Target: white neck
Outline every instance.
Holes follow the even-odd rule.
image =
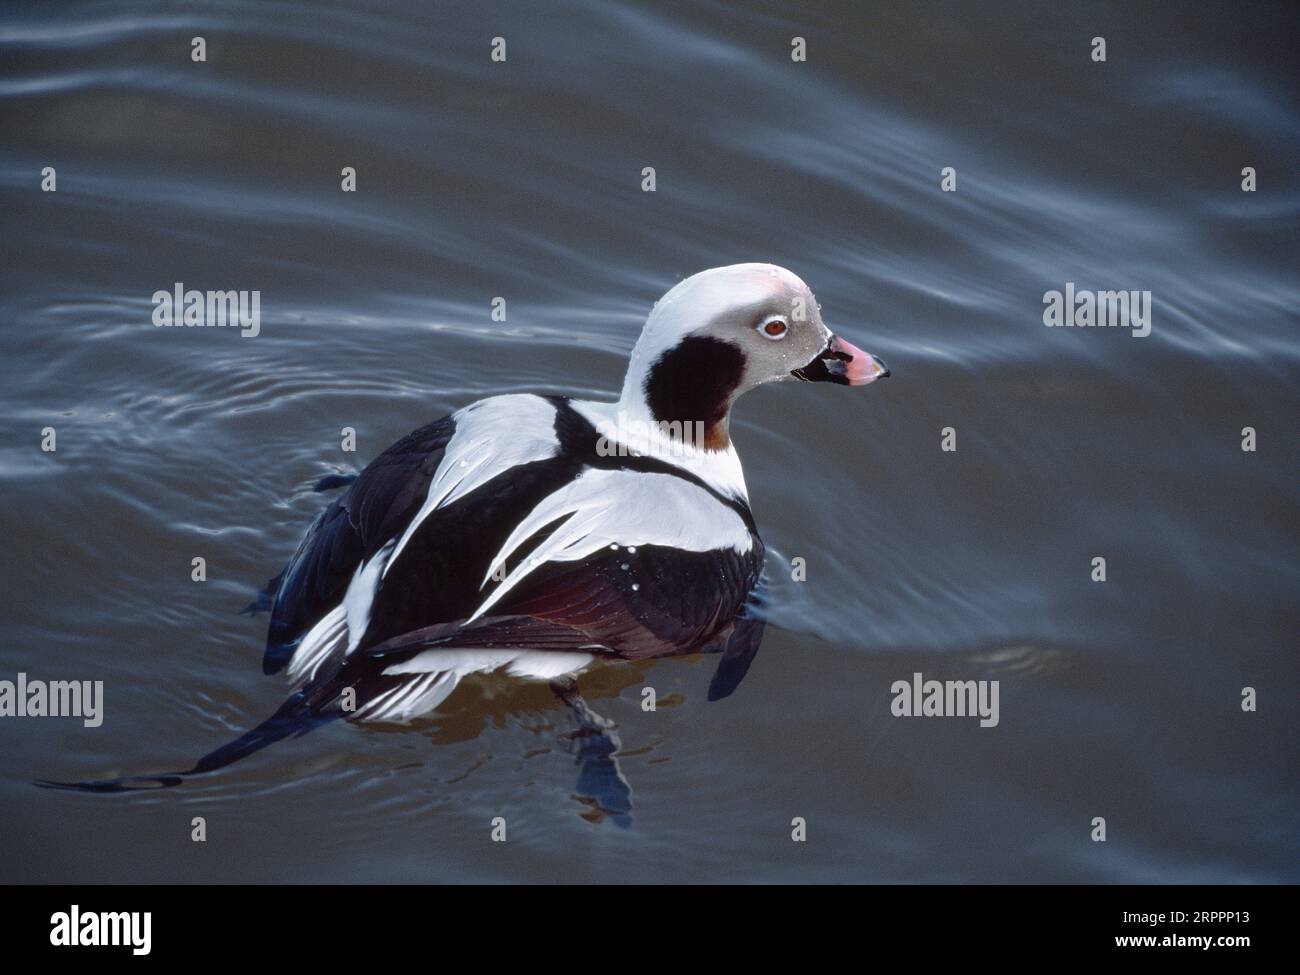
[[[614,446],[621,444],[630,451],[664,461],[696,476],[721,493],[747,502],[747,491],[739,456],[731,444],[720,450],[710,450],[697,446],[690,435],[683,438],[669,436],[653,418],[629,370],[629,375],[620,401],[612,403],[574,400],[571,405],[594,426]]]

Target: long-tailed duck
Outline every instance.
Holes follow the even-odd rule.
[[[598,658],[642,659],[717,648],[743,672],[757,639],[739,614],[759,578],[764,549],[749,508],[741,464],[729,435],[730,408],[741,394],[761,384],[794,379],[862,386],[889,374],[882,361],[829,332],[809,287],[789,270],[766,264],[742,264],[706,270],[680,282],[656,303],[635,346],[618,401],[606,403],[524,393],[485,398],[413,432],[381,453],[315,521],[280,575],[267,587],[271,616],[264,660],[266,674],[286,670],[294,693],[275,716],[237,741],[206,756],[188,774],[214,770],[280,738],[330,720],[405,721],[435,709],[466,675],[500,670],[519,678],[551,681],[565,698],[573,694],[572,676]]]

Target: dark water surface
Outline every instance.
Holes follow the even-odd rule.
[[[2,259],[0,677],[104,680],[107,718],[96,730],[70,719],[0,718],[0,881],[751,881],[1300,881],[1297,633],[1297,237],[1300,224],[1294,6],[1203,5],[476,3],[139,3],[7,5],[0,24]],[[285,687],[259,672],[265,621],[236,613],[284,560],[325,498],[310,490],[319,477],[363,464],[408,430],[492,392],[612,394],[650,303],[687,273],[749,259],[786,264],[815,288],[830,326],[888,361],[895,376],[864,391],[805,385],[763,389],[741,402],[733,430],[769,555],[772,626],[749,676],[730,699],[705,702],[713,660],[696,657],[595,670],[580,681],[591,706],[616,723],[635,813],[621,829],[578,791],[575,761],[558,743],[569,717],[545,688],[491,680],[463,684],[437,718],[409,729],[333,726],[167,792],[108,797],[39,791],[29,782],[179,769],[275,710]],[[261,290],[262,334],[152,327],[150,295],[179,281],[192,288]],[[928,677],[1000,680],[1000,723],[891,717],[891,683],[920,671]],[[1042,295],[1070,281],[1082,288],[1151,290],[1153,332],[1044,328]],[[340,192],[341,167],[357,167],[358,193]],[[808,39],[808,63],[790,60],[791,36]],[[1107,37],[1107,62],[1088,59],[1092,36]],[[508,820],[509,842],[489,842],[494,816]],[[207,63],[190,61],[192,36],[207,38]],[[208,842],[190,842],[193,816],[207,818]],[[956,167],[957,193],[939,190],[942,167]],[[208,582],[190,581],[193,557],[208,559]],[[791,843],[792,818],[808,821],[808,843]],[[1242,167],[1257,169],[1258,192],[1241,192]],[[39,191],[44,166],[57,168],[57,192]],[[357,429],[357,453],[339,449],[343,426]],[[490,320],[493,297],[508,298],[508,321]],[[658,689],[659,711],[640,710],[645,685]],[[1107,582],[1090,580],[1092,557],[1107,558]],[[496,35],[508,40],[505,64],[488,59]],[[944,426],[957,429],[957,452],[939,450]],[[643,166],[656,168],[657,192],[640,191]],[[1089,840],[1093,817],[1106,818],[1107,842]],[[807,559],[807,582],[790,580],[792,558]],[[57,429],[57,452],[40,451],[45,426]],[[1240,449],[1244,426],[1257,429],[1258,451]]]

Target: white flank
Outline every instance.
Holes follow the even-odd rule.
[[[542,563],[578,561],[610,546],[655,545],[698,552],[730,547],[742,553],[751,549],[754,539],[739,514],[707,491],[675,475],[621,470],[589,469],[542,501],[514,530],[490,564],[483,587],[525,540],[556,520],[565,519],[529,557],[509,573],[469,619],[477,619]]]
[[[382,573],[389,561],[393,546],[391,542],[385,546],[370,560],[361,564],[356,571],[344,596],[343,605],[347,620],[348,640],[346,654],[352,653],[358,645],[369,623],[372,605]]]
[[[404,722],[431,712],[451,694],[462,678],[474,673],[489,673],[505,667],[508,675],[530,679],[547,680],[579,671],[593,660],[592,654],[567,651],[487,650],[463,649],[459,650],[429,650],[383,670],[384,675],[411,675],[410,679],[370,701],[357,711],[356,719],[366,721]]]
[[[345,652],[347,645],[348,627],[344,607],[340,605],[329,612],[302,638],[289,663],[287,673],[291,685],[296,689],[311,679],[325,660],[340,652]]]

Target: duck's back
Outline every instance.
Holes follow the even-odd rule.
[[[313,525],[283,573],[275,595],[265,663],[268,673],[290,664],[290,676],[300,685],[355,654],[399,649],[409,658],[435,633],[443,640],[460,625],[482,633],[506,633],[498,643],[539,652],[576,648],[627,657],[648,657],[694,650],[726,627],[758,579],[763,553],[746,503],[668,461],[603,449],[601,434],[575,403],[559,397],[508,395],[484,399],[401,439],[373,461]]]

